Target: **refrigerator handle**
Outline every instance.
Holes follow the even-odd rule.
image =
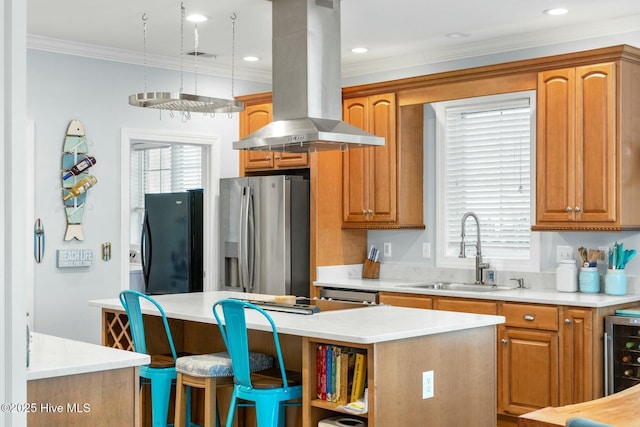
[[[609,336],[607,332],[605,332],[604,335],[604,392],[604,396],[609,396],[609,377],[610,371],[609,373],[610,368],[609,363],[610,363],[609,358]]]
[[[250,187],[243,187],[240,204],[240,213],[239,236],[238,248],[239,254],[238,258],[240,286],[243,291],[247,292],[248,270],[248,207],[249,209],[248,200],[248,196],[250,193]]]
[[[254,289],[255,255],[255,227],[254,204],[253,198],[251,192],[251,187],[248,187],[247,205],[248,203],[247,212],[247,251],[248,279],[247,290],[252,293]]]
[[[148,282],[149,274],[151,266],[152,248],[151,232],[149,224],[148,215],[145,209],[145,212],[141,236],[141,258],[142,270],[145,286],[147,286]],[[149,248],[148,249],[148,263],[146,262],[145,247]]]

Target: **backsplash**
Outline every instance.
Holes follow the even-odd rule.
[[[466,269],[452,269],[432,267],[420,265],[381,263],[380,272],[380,279],[431,282],[443,281],[452,282],[474,282],[474,270]],[[521,272],[497,271],[497,285],[504,286],[516,287],[517,283],[511,279],[523,278],[525,287],[533,289],[543,289],[556,290],[556,272]],[[362,264],[321,267],[317,267],[317,281],[349,278],[353,279],[362,277]],[[640,294],[640,278],[636,276],[627,276],[627,294]],[[603,291],[604,283],[604,278],[601,278],[601,291]]]

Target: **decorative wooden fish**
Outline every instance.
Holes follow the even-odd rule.
[[[68,241],[73,239],[84,240],[83,231],[81,225],[86,197],[86,190],[97,183],[96,177],[85,173],[95,162],[94,158],[88,155],[88,147],[83,126],[79,120],[72,120],[68,126],[63,146],[62,163],[62,198],[66,213],[67,225],[64,240]]]

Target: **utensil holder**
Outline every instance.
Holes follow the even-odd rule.
[[[605,278],[605,293],[609,295],[618,295],[616,296],[626,295],[627,289],[627,282],[626,273],[624,269],[608,269]]]
[[[362,274],[363,278],[375,279],[379,279],[380,263],[376,262],[366,259],[364,263]]]

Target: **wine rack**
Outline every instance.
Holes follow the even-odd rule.
[[[606,374],[608,378],[608,383],[607,394],[615,393],[636,385],[640,383],[640,317],[610,316],[606,319],[608,347]]]

